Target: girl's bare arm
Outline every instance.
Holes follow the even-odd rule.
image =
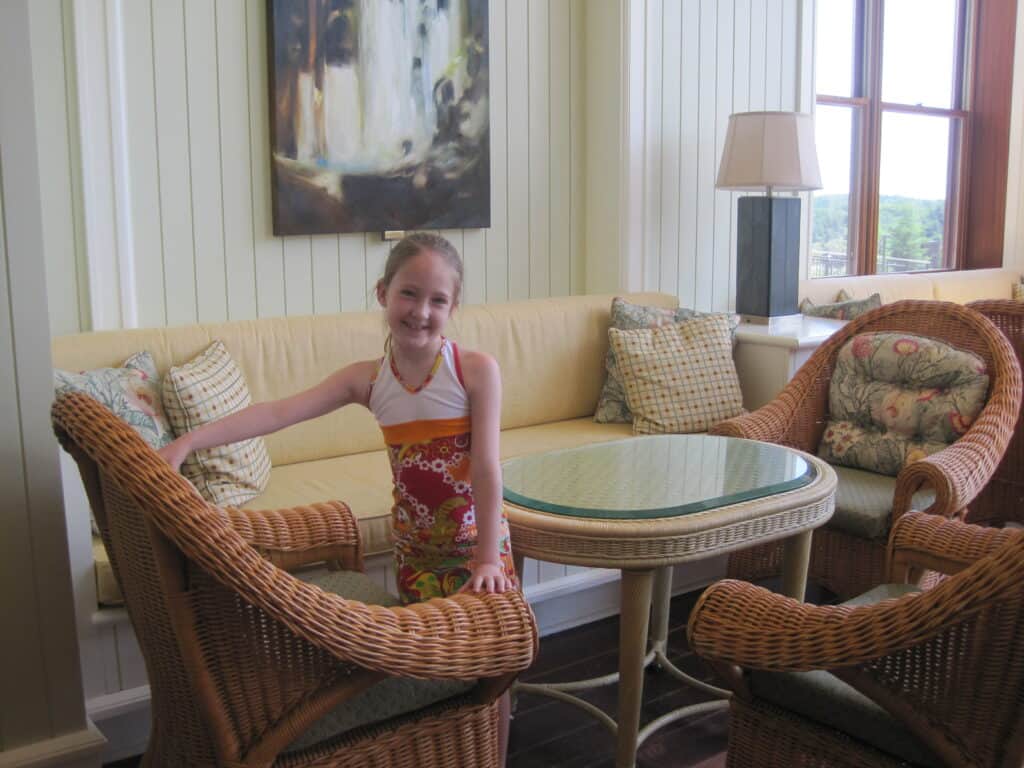
[[[195,450],[232,443],[277,431],[293,424],[319,416],[351,403],[366,404],[370,382],[377,365],[375,361],[365,361],[350,365],[334,373],[315,386],[297,394],[277,400],[254,404],[240,411],[186,433],[160,451],[161,455],[176,469],[188,454]]]
[[[502,506],[502,482],[499,455],[500,414],[501,406],[501,380],[498,365],[491,356],[478,352],[464,351],[462,357],[462,367],[471,410],[471,479],[473,490],[478,538],[473,574],[465,588],[474,591],[502,592],[511,586],[502,567],[499,552],[500,523]]]

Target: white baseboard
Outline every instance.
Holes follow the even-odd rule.
[[[86,728],[68,734],[0,752],[0,768],[90,768],[97,768],[101,765],[103,748],[107,742],[103,735],[92,722],[87,720]]]
[[[591,569],[527,586],[524,592],[535,613],[540,635],[545,636],[615,615],[619,612],[619,572],[615,570]],[[87,713],[109,741],[101,754],[104,763],[143,753],[150,732],[149,699],[149,685],[135,688],[92,698],[87,701]],[[673,594],[681,594],[701,588],[725,575],[726,555],[674,567]],[[5,768],[5,764],[0,753],[0,768]]]

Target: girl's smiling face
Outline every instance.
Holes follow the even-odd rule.
[[[437,345],[447,322],[458,301],[458,275],[439,253],[429,250],[422,250],[405,262],[397,271],[388,285],[378,287],[378,301],[384,308],[393,343],[409,351]]]

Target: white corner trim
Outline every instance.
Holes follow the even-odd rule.
[[[87,727],[81,730],[24,746],[0,752],[0,768],[79,768],[97,768],[100,764],[100,755],[107,742],[105,738],[91,721],[87,719]]]
[[[110,108],[113,183],[118,264],[120,268],[119,279],[121,315],[122,328],[138,328],[138,308],[135,287],[135,264],[132,231],[133,227],[132,198],[127,119],[127,97],[125,81],[126,70],[125,57],[125,34],[123,20],[123,0],[107,0],[107,55]]]
[[[618,282],[621,290],[632,292],[643,290],[645,253],[643,236],[644,188],[645,106],[645,35],[646,3],[642,0],[619,0],[620,32],[620,105],[619,160],[620,164],[619,211],[619,248]]]
[[[124,132],[125,123],[123,97],[123,51],[120,36],[120,3],[113,4],[109,10],[103,0],[73,0],[73,11],[78,101],[85,253],[88,269],[91,330],[117,329],[124,326],[126,314],[122,302],[123,291],[131,289],[132,283],[121,274],[120,249],[123,234],[119,230],[118,201],[128,198],[123,177],[126,171]],[[122,229],[130,225],[126,212],[121,211]]]
[[[1016,25],[1007,166],[1009,170],[1007,184],[1002,267],[1020,270],[1024,267],[1024,255],[1018,241],[1023,203],[1022,188],[1018,170],[1024,162],[1024,94],[1024,2],[1018,2]]]

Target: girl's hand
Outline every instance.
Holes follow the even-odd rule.
[[[188,441],[183,437],[175,440],[158,451],[159,455],[176,471],[180,471],[180,466],[191,451]]]
[[[473,564],[471,577],[458,592],[476,592],[501,593],[512,588],[511,582],[500,563],[485,562]]]

